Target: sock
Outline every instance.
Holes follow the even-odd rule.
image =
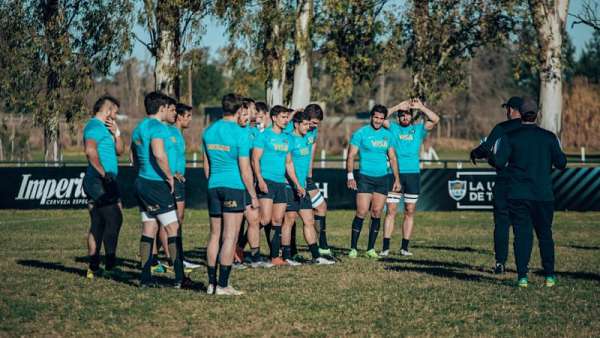
[[[251,258],[253,262],[257,262],[259,260],[260,256],[260,247],[256,247],[258,248],[251,248]]]
[[[291,246],[290,244],[291,250],[291,255],[292,257],[298,254],[296,239],[296,224],[294,221],[294,223],[291,230]]]
[[[207,268],[209,284],[212,285],[216,285],[217,283],[217,273],[216,268],[214,265],[213,267],[209,266]]]
[[[99,269],[100,261],[99,249],[97,246],[96,253],[94,254],[89,256],[89,269],[93,271],[97,271]]]
[[[309,249],[311,253],[313,260],[315,260],[320,257],[318,245],[317,247],[316,243],[312,243],[314,244],[309,244]]]
[[[403,238],[402,240],[401,249],[407,251],[408,251],[409,241],[409,239],[405,239]]]
[[[278,225],[273,225],[274,234],[272,239],[270,249],[271,247],[271,258],[274,258],[279,257],[279,253],[281,241],[281,227]]]
[[[384,236],[383,241],[383,246],[382,250],[384,251],[389,250],[390,244],[390,238],[385,238]]]
[[[181,250],[179,250],[178,254],[181,259],[182,263],[184,259],[183,247],[183,243],[182,238],[180,232],[179,235],[177,237],[177,248],[181,248]]]
[[[326,228],[326,217],[324,216],[315,215],[315,220],[317,224],[317,228],[319,229],[319,247],[322,249],[328,249],[327,237]]]
[[[231,269],[231,265],[227,266],[223,265],[220,265],[219,270],[219,278],[218,285],[223,288],[228,286],[228,282]]]
[[[152,266],[154,266],[158,265],[159,261],[158,259],[158,255],[157,254],[153,254],[155,255],[152,255]]]
[[[242,237],[238,237],[238,242],[237,244],[239,248],[243,249],[246,245],[248,241],[247,238],[247,231],[244,232],[244,233],[240,235]]]
[[[168,247],[169,253],[173,267],[175,271],[175,282],[180,283],[183,279],[184,274],[183,267],[183,263],[181,259],[181,250],[179,245],[180,241],[178,240],[178,236],[174,236],[172,237],[168,237]]]
[[[271,223],[269,223],[263,226],[264,228],[266,239],[266,241],[269,247],[269,250],[271,250],[271,231],[272,227]]]
[[[364,219],[355,216],[352,223],[351,245],[352,250],[353,249],[357,249],[357,245],[361,230],[363,225]]]
[[[151,278],[151,274],[152,252],[154,240],[153,238],[142,235],[140,242],[140,253],[142,270],[141,277],[141,283],[146,283],[150,282]]]
[[[288,245],[283,245],[282,248],[282,255],[284,260],[291,259],[292,257],[291,251],[291,247]]]
[[[371,223],[369,231],[368,246],[368,250],[374,249],[380,226],[380,218],[375,218],[371,217]]]
[[[116,264],[116,256],[113,252],[112,254],[106,254],[105,261],[105,266],[106,270],[111,270],[115,268]]]

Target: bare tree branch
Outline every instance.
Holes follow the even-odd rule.
[[[578,24],[583,24],[588,26],[597,31],[600,31],[600,4],[595,0],[588,0],[583,3],[581,12],[576,14],[570,13],[568,14],[576,20],[572,23],[571,28]]]

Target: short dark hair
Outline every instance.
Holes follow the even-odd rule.
[[[374,116],[375,113],[380,113],[384,114],[385,118],[386,116],[387,118],[388,110],[385,106],[378,104],[376,104],[371,110],[370,115],[373,116]]]
[[[268,105],[264,102],[260,101],[255,103],[256,110],[262,112],[266,113],[270,111],[269,110]]]
[[[93,112],[94,114],[100,111],[106,102],[108,101],[112,103],[118,107],[120,107],[120,102],[115,97],[108,95],[104,95],[97,99],[97,100],[94,104],[93,108]]]
[[[242,100],[243,107],[245,108],[249,108],[251,104],[255,104],[255,100],[251,98],[247,97],[244,97]]]
[[[146,95],[144,99],[144,104],[146,111],[147,115],[153,115],[157,114],[161,107],[166,106],[172,105],[176,105],[177,101],[173,98],[163,93],[155,91]]]
[[[242,106],[243,102],[243,98],[239,95],[232,93],[230,93],[223,96],[222,101],[222,107],[224,116],[230,116],[235,114]]]
[[[303,110],[308,113],[309,119],[316,118],[321,121],[323,120],[324,116],[322,108],[317,104],[310,104]]]
[[[280,105],[276,105],[272,107],[270,111],[270,115],[271,117],[275,117],[283,113],[288,113],[292,111],[292,110]]]
[[[177,115],[181,116],[185,115],[186,112],[191,111],[194,109],[190,106],[186,104],[182,103],[177,103],[176,105],[176,109]]]
[[[308,121],[313,117],[305,110],[303,111],[297,111],[294,115],[293,119],[293,123],[300,123],[303,121]]]

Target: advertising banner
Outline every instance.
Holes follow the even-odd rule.
[[[83,190],[82,181],[85,174],[86,167],[22,167],[18,168],[0,168],[3,179],[0,209],[49,209],[86,208],[87,198]],[[495,171],[487,169],[426,169],[421,172],[421,189],[417,206],[419,210],[441,211],[460,210],[491,210],[492,206]],[[571,168],[553,172],[553,180],[556,210],[568,210],[581,211],[600,210],[600,168]],[[355,205],[355,192],[346,188],[346,174],[344,169],[314,169],[314,180],[327,200],[329,209],[353,209]],[[207,181],[201,168],[188,168],[186,175],[186,205],[192,208],[206,208]],[[119,168],[118,182],[122,195],[122,200],[125,207],[136,207],[134,184],[136,174],[133,168],[125,166]]]

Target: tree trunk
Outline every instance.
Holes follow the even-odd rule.
[[[311,88],[312,84],[311,67],[311,62],[312,46],[310,34],[310,29],[313,12],[313,0],[298,0],[298,11],[296,19],[295,46],[298,58],[298,62],[295,66],[294,72],[292,101],[291,108],[296,109],[303,108],[309,104],[311,99]]]
[[[169,95],[178,97],[179,86],[177,82],[178,75],[177,62],[178,49],[179,12],[173,1],[167,0],[163,1],[159,1],[156,8],[157,36],[157,41],[155,61],[155,89]]]
[[[193,106],[193,83],[192,74],[193,64],[193,60],[190,60],[190,62],[188,66],[187,82],[188,92],[188,104],[191,106]]]
[[[551,131],[559,135],[561,130],[562,100],[562,69],[561,58],[562,36],[565,26],[569,0],[556,0],[552,1],[536,0],[529,0],[529,4],[532,15],[533,23],[537,32],[539,48],[538,58],[540,66],[540,89],[539,98],[541,117],[540,123],[542,127]]]
[[[285,48],[285,41],[282,41],[281,35],[281,28],[278,21],[268,23],[268,25],[272,25],[271,28],[270,41],[265,45],[270,46],[266,52],[267,66],[266,93],[267,104],[271,107],[284,104],[284,85],[286,81],[286,72],[287,60]],[[270,10],[279,8],[279,0],[275,0],[267,4]]]
[[[282,62],[273,62],[273,78],[268,83],[266,96],[267,98],[267,103],[269,107],[273,107],[275,105],[284,105],[284,86],[286,77],[285,70],[285,60],[282,60]]]
[[[426,85],[424,77],[424,69],[426,54],[427,53],[426,44],[428,31],[429,9],[429,0],[413,0],[413,6],[414,15],[413,17],[415,40],[414,51],[413,51],[415,62],[413,62],[412,73],[413,80],[412,93],[413,97],[417,97],[426,100]]]
[[[63,29],[63,22],[64,18],[60,10],[60,5],[58,0],[49,0],[45,2],[43,9],[43,16],[48,62],[48,73],[46,77],[46,100],[47,104],[42,115],[42,122],[44,130],[44,159],[47,161],[59,161],[60,146],[59,139],[60,93],[58,89],[60,84],[60,69],[62,65],[62,55],[65,31]]]

